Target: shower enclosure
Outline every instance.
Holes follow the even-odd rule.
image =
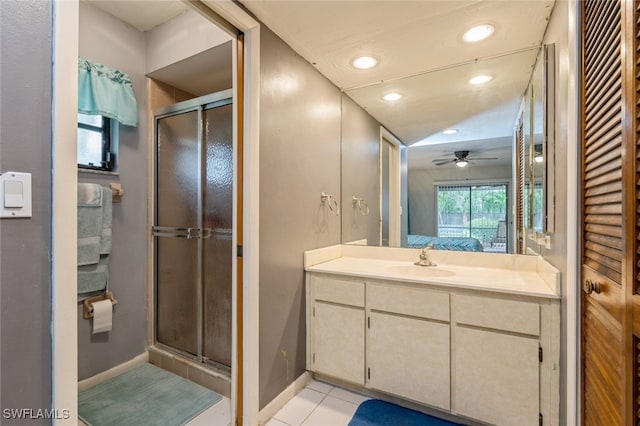
[[[154,113],[156,135],[155,170],[154,249],[155,253],[155,334],[156,342],[197,360],[210,363],[228,371],[231,366],[232,324],[232,290],[233,230],[234,226],[233,205],[234,162],[231,89],[169,106]]]

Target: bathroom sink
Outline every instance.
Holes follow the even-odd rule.
[[[455,272],[445,269],[440,268],[436,266],[431,266],[405,265],[399,265],[395,266],[389,266],[387,270],[391,273],[401,275],[415,277],[446,277],[455,275]]]

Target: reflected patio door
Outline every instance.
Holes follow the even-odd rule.
[[[173,105],[156,113],[156,153],[155,224],[153,228],[155,247],[156,342],[190,355],[201,361],[210,361],[221,366],[231,367],[232,282],[233,236],[233,175],[234,156],[232,138],[232,105],[229,91]]]

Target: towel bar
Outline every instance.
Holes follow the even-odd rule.
[[[119,183],[110,183],[109,186],[112,192],[112,202],[115,203],[120,203],[124,194],[124,189],[123,189],[121,184]]]
[[[106,300],[110,300],[114,306],[119,302],[113,297],[113,292],[108,291],[104,294],[88,298],[83,301],[83,319],[89,319],[93,317],[93,309],[92,304],[99,301]]]

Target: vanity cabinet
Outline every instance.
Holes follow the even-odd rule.
[[[463,294],[452,296],[452,318],[454,322],[452,347],[455,347],[453,380],[455,390],[455,407],[458,414],[492,424],[509,425],[538,425],[540,410],[540,390],[539,386],[541,345],[540,340],[540,305],[534,302]]]
[[[349,277],[321,273],[307,272],[308,333],[308,369],[325,377],[338,379],[340,383],[350,383],[374,393],[378,391],[482,422],[504,425],[538,425],[543,417],[543,425],[558,424],[558,345],[550,342],[559,338],[554,321],[559,321],[559,301],[407,282]],[[543,349],[547,351],[543,362]]]
[[[311,354],[311,370],[329,376],[361,385],[365,383],[364,347],[365,339],[364,282],[328,278],[323,276],[312,276],[310,280],[311,287],[315,289],[311,309],[311,315],[313,319],[313,334],[308,332],[312,349]]]
[[[369,314],[370,326],[367,335],[367,352],[368,386],[374,389],[400,396],[415,401],[447,410],[450,410],[450,380],[449,325],[426,320],[382,313],[372,312]]]
[[[450,410],[450,353],[449,294],[395,285],[366,283],[366,288],[368,313],[366,343],[367,377],[369,387],[446,410]]]

